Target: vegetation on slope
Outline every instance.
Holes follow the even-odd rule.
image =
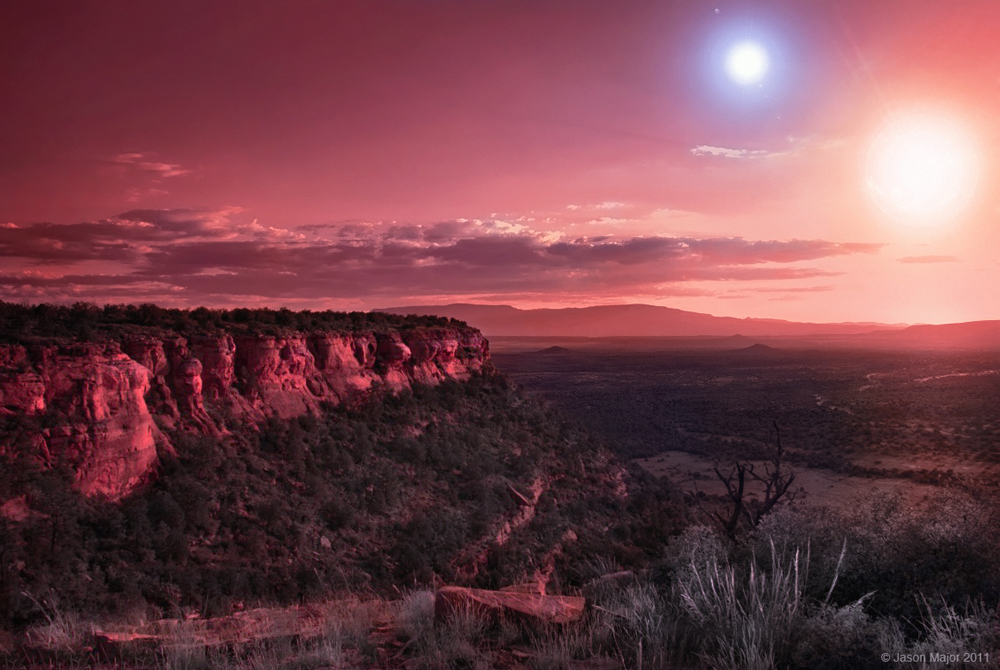
[[[630,482],[631,496],[621,496],[620,468],[598,442],[535,401],[528,401],[498,376],[478,376],[465,383],[452,382],[374,398],[359,406],[328,408],[322,416],[309,415],[219,440],[180,433],[171,435],[177,457],[164,456],[157,480],[118,506],[84,498],[73,491],[68,470],[41,470],[32,458],[14,451],[0,467],[0,499],[25,493],[32,514],[26,521],[0,523],[0,609],[6,625],[23,626],[43,616],[34,602],[54,595],[65,607],[85,613],[110,613],[149,606],[160,616],[195,610],[208,616],[258,604],[288,604],[344,592],[388,592],[397,587],[447,582],[495,588],[528,578],[549,559],[556,566],[552,588],[570,588],[584,577],[577,566],[609,554],[627,566],[646,563],[686,522],[679,495],[662,482],[640,477]],[[489,541],[519,509],[510,487],[524,494],[536,480],[544,483],[533,518],[501,547]],[[14,437],[31,432],[42,418],[6,417],[0,429]],[[575,543],[560,542],[568,529],[577,535]],[[476,547],[486,551],[477,562]]]
[[[402,330],[420,327],[467,326],[464,322],[436,316],[401,316],[376,312],[294,311],[284,308],[277,310],[263,308],[209,309],[202,306],[193,310],[161,307],[152,304],[99,306],[82,302],[69,306],[46,304],[22,305],[0,301],[0,343],[24,343],[33,339],[99,340],[116,338],[130,329],[163,329],[185,336],[215,333],[222,330],[255,334],[278,335],[294,331],[319,331],[342,332]]]
[[[580,667],[740,670],[834,670],[924,667],[999,668],[1000,620],[995,609],[1000,593],[1000,560],[994,539],[983,539],[977,523],[996,523],[997,508],[971,492],[945,491],[937,498],[915,507],[903,505],[896,497],[873,496],[842,512],[786,511],[768,518],[758,529],[733,544],[711,528],[695,525],[669,541],[653,570],[622,576],[613,562],[598,566],[613,579],[596,580],[585,590],[592,604],[583,619],[566,626],[523,631],[459,616],[447,625],[430,626],[430,613],[425,612],[422,627],[413,622],[424,599],[413,596],[402,605],[403,629],[411,640],[411,667],[435,668],[521,667],[504,663],[503,650],[514,646],[526,650],[532,669],[570,669]],[[962,510],[981,513],[977,522],[966,516],[941,515]],[[576,663],[600,660],[591,667]],[[948,661],[934,662],[934,653]]]

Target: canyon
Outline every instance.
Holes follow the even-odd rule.
[[[27,341],[0,345],[0,412],[12,426],[0,440],[0,454],[32,459],[45,468],[68,467],[74,472],[76,489],[85,494],[119,501],[154,476],[160,455],[172,451],[169,435],[175,431],[189,431],[220,439],[242,427],[257,428],[272,417],[290,419],[384,391],[397,393],[417,384],[437,384],[448,379],[462,381],[491,367],[488,342],[478,330],[458,325],[440,327],[404,326],[356,331],[286,331],[280,334],[257,334],[234,328],[203,334],[186,334],[162,328],[125,328],[97,341]]]

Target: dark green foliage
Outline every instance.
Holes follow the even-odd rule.
[[[616,496],[618,466],[598,443],[537,402],[529,400],[497,376],[476,376],[467,383],[449,382],[396,396],[376,397],[359,406],[328,408],[323,415],[271,421],[261,428],[218,440],[182,432],[169,435],[176,455],[162,453],[158,479],[118,505],[82,498],[71,489],[72,473],[9,460],[0,466],[1,492],[27,491],[30,508],[44,515],[0,527],[3,544],[0,603],[4,624],[24,625],[40,615],[30,600],[20,594],[56,593],[65,607],[88,613],[112,612],[144,600],[169,615],[194,607],[205,614],[225,612],[236,603],[290,604],[344,589],[386,591],[398,584],[428,584],[439,579],[467,584],[474,573],[476,584],[502,586],[529,576],[569,528],[581,538],[564,549],[572,560],[590,560],[609,551],[637,561],[655,553],[684,515],[677,497],[654,488],[655,480],[644,480],[634,501]],[[547,484],[534,519],[501,549],[489,544],[502,524],[519,510],[507,485],[526,493],[539,476]],[[608,525],[629,527],[621,539],[609,540],[601,530]],[[469,572],[477,546],[487,548],[486,564]],[[562,557],[567,585],[579,580]],[[206,316],[196,309],[192,320]]]
[[[172,330],[184,336],[215,333],[221,330],[277,335],[293,331],[378,332],[423,327],[465,326],[464,322],[435,316],[407,316],[370,312],[300,311],[240,308],[231,310],[200,307],[193,310],[165,308],[150,304],[132,305],[106,305],[102,308],[90,303],[77,303],[71,306],[46,304],[22,305],[0,301],[0,342],[17,343],[41,339],[99,340],[113,339],[131,328]]]
[[[959,606],[971,600],[995,604],[1000,602],[1000,547],[995,536],[982,530],[995,527],[1000,521],[1000,506],[994,494],[979,490],[943,489],[939,493],[917,502],[898,495],[873,494],[839,511],[811,512],[808,516],[784,511],[762,525],[763,532],[790,545],[811,543],[816,561],[812,575],[822,583],[826,575],[832,574],[840,549],[846,541],[847,550],[831,603],[844,605],[874,591],[867,610],[873,615],[895,617],[911,628],[921,617],[920,594]]]

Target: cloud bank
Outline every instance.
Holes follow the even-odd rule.
[[[21,227],[11,224],[0,226],[0,255],[7,270],[0,274],[0,290],[6,299],[124,301],[224,305],[259,303],[324,306],[346,301],[363,301],[373,306],[388,300],[443,297],[528,296],[555,301],[576,297],[691,295],[691,282],[764,281],[824,277],[835,273],[808,265],[809,261],[860,253],[876,253],[882,245],[815,240],[757,241],[734,237],[701,238],[664,236],[624,237],[599,236],[570,239],[559,233],[535,231],[520,221],[462,219],[417,225],[375,222],[353,222],[291,230],[242,221],[239,207],[220,210],[132,210],[101,221],[70,224],[40,223]]]
[[[142,172],[150,173],[158,177],[165,178],[180,176],[190,174],[191,170],[183,169],[180,165],[160,162],[151,159],[147,155],[140,153],[124,153],[114,156],[111,160],[112,163],[129,167]]]

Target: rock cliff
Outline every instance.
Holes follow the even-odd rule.
[[[258,335],[218,328],[214,334],[185,336],[160,328],[130,328],[103,341],[0,345],[0,414],[11,420],[24,417],[17,435],[0,435],[0,453],[27,455],[46,467],[68,465],[75,474],[77,487],[82,493],[120,500],[154,474],[159,452],[171,447],[162,429],[192,431],[220,438],[238,426],[257,426],[271,416],[287,419],[361,397],[379,389],[397,393],[415,383],[436,384],[446,379],[464,380],[490,366],[487,340],[475,329],[456,325],[334,332],[286,332],[280,335]]]

